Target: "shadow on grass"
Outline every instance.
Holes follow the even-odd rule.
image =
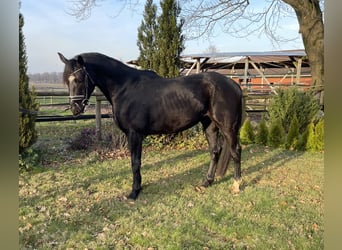
[[[305,152],[299,151],[292,151],[277,149],[267,149],[266,147],[258,146],[250,146],[245,149],[246,156],[244,157],[248,163],[248,157],[262,158],[265,154],[269,155],[264,159],[251,164],[243,167],[242,174],[247,181],[243,183],[242,190],[247,186],[252,186],[257,184],[263,177],[266,174],[284,166],[287,163],[301,156]],[[253,150],[256,151],[258,152],[253,152]]]
[[[54,237],[66,237],[78,231],[83,232],[88,230],[89,225],[93,224],[91,237],[97,237],[97,233],[101,233],[102,226],[110,221],[113,227],[120,226],[114,223],[121,218],[130,218],[132,213],[136,213],[137,207],[144,206],[145,202],[157,204],[164,201],[163,198],[173,195],[181,196],[183,190],[193,186],[193,192],[195,192],[195,187],[203,181],[209,164],[209,154],[207,150],[194,150],[192,151],[180,152],[175,155],[168,156],[164,151],[160,155],[160,159],[153,157],[154,160],[143,160],[142,172],[143,180],[143,189],[136,203],[122,198],[131,191],[122,185],[123,182],[132,183],[132,177],[130,163],[130,159],[126,159],[121,161],[125,166],[119,170],[113,169],[109,171],[96,172],[82,179],[77,178],[65,185],[50,187],[44,195],[50,199],[53,195],[55,198],[51,205],[66,211],[64,214],[68,214],[68,208],[62,207],[58,207],[62,201],[58,201],[57,197],[64,197],[71,190],[80,188],[83,195],[87,202],[88,206],[87,210],[82,209],[71,216],[64,218],[63,214],[56,216],[52,216],[47,224]],[[287,162],[301,155],[303,153],[277,150],[273,151],[271,150],[265,158],[265,148],[253,146],[244,148],[242,155],[243,157],[242,172],[244,180],[248,180],[243,185],[242,189],[248,186],[253,186],[257,184],[267,171],[272,171],[283,166]],[[111,182],[111,186],[116,188],[111,197],[107,195],[96,197],[89,190],[90,186],[103,182]],[[163,171],[159,171],[162,167],[166,171],[175,167],[179,167],[184,161],[184,164],[206,153],[208,158],[203,157],[203,161],[177,170],[171,175],[162,175]],[[214,182],[212,188],[217,188],[218,184],[228,182],[233,179],[233,164],[231,163],[226,176],[220,180]],[[31,204],[44,204],[44,197],[38,196],[31,196],[30,200],[22,203],[27,206]],[[20,236],[29,240],[33,247],[41,247],[39,240],[33,235]],[[62,173],[65,169],[62,168],[50,170]],[[253,156],[257,159],[250,164],[248,159]],[[80,171],[87,168],[87,165],[82,165]],[[90,168],[95,168],[96,163],[89,163],[94,165]],[[160,175],[158,176],[153,176],[153,172]],[[114,178],[120,175],[120,180]],[[258,159],[264,159],[259,162]],[[51,212],[52,215],[57,212]],[[72,206],[79,206],[75,204]]]
[[[241,192],[248,186],[253,186],[257,184],[263,177],[267,173],[275,170],[281,167],[286,163],[298,157],[305,152],[299,151],[292,151],[276,149],[268,149],[265,147],[257,145],[249,145],[242,150],[242,164],[241,162],[242,179],[243,181],[240,187]],[[234,164],[231,159],[226,175],[222,178],[214,182],[213,185],[223,183],[228,181],[233,180],[234,174]],[[263,158],[267,154],[269,156],[262,160],[256,160],[256,162],[248,163],[250,158],[257,158],[255,159]]]
[[[185,163],[202,154],[206,154],[206,150],[195,150],[177,154],[174,156],[167,157],[165,153],[161,153],[161,160],[145,162],[143,156],[141,172],[143,181],[142,182],[143,189],[142,194],[150,192],[149,191],[151,187],[154,193],[159,193],[155,190],[163,190],[165,185],[173,188],[172,192],[176,192],[177,187],[182,189],[183,185],[179,185],[180,182],[186,185],[196,185],[195,180],[202,181],[201,176],[206,165],[209,164],[209,159],[204,166],[204,164],[193,167],[185,168],[175,174],[165,176],[159,171],[162,167],[167,173],[168,169],[172,170],[173,166],[178,166],[183,162]],[[116,170],[114,165],[109,171],[96,171],[97,161],[86,163],[88,162],[83,163],[77,167],[80,172],[87,171],[87,167],[91,173],[86,177],[75,176],[74,180],[68,180],[67,183],[61,186],[56,185],[46,190],[44,195],[59,196],[64,196],[68,191],[80,188],[86,191],[91,186],[103,182],[111,182],[113,187],[117,188],[124,183],[132,183],[132,174],[130,158],[121,160],[121,164],[126,165]],[[49,171],[53,177],[49,178],[56,178],[56,183],[63,181],[63,175],[66,175],[66,178],[71,178],[67,175],[71,175],[74,169],[69,169],[65,167],[51,168],[43,168],[37,172],[41,173]],[[37,203],[41,198],[38,192],[36,196],[31,196],[31,202]],[[122,193],[118,196],[128,195],[131,190],[122,188]],[[154,176],[152,180],[147,177],[151,174],[151,170],[160,176]],[[160,191],[161,194],[165,195],[168,193]],[[23,177],[23,181],[25,182],[26,177]],[[108,164],[112,161],[107,160]],[[71,164],[70,168],[74,168]]]
[[[201,184],[205,178],[209,165],[209,152],[206,150],[193,150],[168,157],[166,152],[160,153],[160,160],[148,160],[145,162],[144,157],[148,154],[144,152],[142,163],[142,185],[143,189],[141,195],[152,193],[154,194],[165,195],[169,192],[173,193],[178,191],[189,185],[196,187]],[[280,167],[285,163],[297,157],[303,153],[281,150],[276,151],[270,150],[268,158],[247,166],[249,158],[254,157],[258,159],[265,155],[265,148],[256,145],[244,148],[242,154],[242,177],[244,181],[240,187],[242,191],[246,186],[255,186],[268,171],[272,171]],[[109,171],[97,172],[87,177],[82,181],[78,181],[75,177],[75,181],[58,189],[58,195],[62,195],[73,189],[78,188],[86,190],[92,185],[106,181],[112,182],[113,187],[122,185],[122,182],[132,183],[132,173],[130,163],[130,158],[120,161],[126,166],[115,171],[115,167]],[[161,168],[167,173],[168,169],[172,170],[173,166],[177,166],[183,162],[186,164],[202,154],[207,154],[208,156],[203,162],[196,166],[191,166],[175,173],[171,175],[162,173]],[[212,186],[214,187],[219,184],[233,180],[234,165],[231,160],[226,176],[221,179],[214,182]],[[155,176],[151,179],[145,177],[151,170],[160,176]],[[90,165],[97,164],[96,160],[95,162],[83,163],[81,169],[86,169],[88,164]],[[122,193],[128,194],[130,190],[122,190]],[[121,178],[121,185],[117,179],[119,175]],[[56,190],[51,189],[51,192],[56,195]],[[57,172],[64,170],[56,169]],[[39,199],[39,195],[35,198]],[[94,168],[94,166],[89,167]]]
[[[194,187],[199,186],[205,178],[209,165],[209,152],[206,150],[193,150],[170,157],[166,157],[165,154],[161,154],[162,159],[151,163],[143,163],[142,167],[143,189],[140,196],[152,194],[165,196],[168,193],[174,193],[190,185]],[[303,152],[268,149],[266,153],[264,147],[252,145],[254,146],[249,146],[244,149],[242,155],[244,163],[242,163],[242,177],[244,181],[240,187],[242,191],[248,186],[254,186],[262,179],[265,174],[283,166],[286,163],[298,157],[303,154]],[[164,176],[159,173],[158,169],[166,167],[172,169],[172,166],[181,164],[181,161],[185,163],[202,154],[208,154],[208,158],[203,163],[178,172],[170,176]],[[234,166],[233,162],[231,160],[226,176],[219,180],[216,180],[211,187],[233,180]],[[128,176],[127,177],[130,183],[132,180],[130,162],[126,170],[118,172],[112,172],[112,175]],[[156,171],[160,176],[153,178],[153,180],[144,177],[149,171]],[[249,164],[248,161],[249,157],[261,158],[262,160]],[[103,175],[99,179],[110,178]],[[269,156],[263,159],[264,154],[269,154]],[[127,194],[131,190],[126,190]],[[98,175],[94,180],[98,179]]]
[[[173,193],[178,191],[189,185],[195,187],[200,185],[205,178],[209,165],[209,152],[206,150],[194,150],[181,153],[174,156],[169,156],[164,152],[160,153],[160,160],[154,161],[149,160],[145,161],[144,157],[147,153],[143,155],[141,172],[142,174],[142,185],[143,189],[141,195],[152,193],[154,194],[165,195],[169,192]],[[247,146],[242,153],[242,177],[244,181],[240,187],[242,191],[246,186],[255,186],[266,173],[280,167],[285,163],[297,157],[303,153],[282,150],[282,151],[277,150],[276,153],[269,149],[269,157],[263,160],[247,166],[249,158],[254,157],[258,159],[265,155],[265,148],[258,146]],[[119,175],[125,182],[132,183],[132,173],[130,163],[130,158],[122,160],[122,164],[127,165],[119,170],[115,170],[115,167],[110,171],[97,172],[93,175],[87,176],[83,182],[77,181],[64,186],[58,190],[60,196],[71,190],[76,188],[80,188],[87,190],[89,186],[106,181],[112,181],[113,187],[123,185],[116,181]],[[173,166],[177,166],[183,162],[186,163],[203,154],[208,154],[208,157],[203,162],[196,166],[191,166],[188,168],[184,168],[172,175],[164,174],[159,169],[164,168],[166,173],[168,169],[172,170]],[[234,165],[231,160],[226,176],[221,179],[214,182],[212,188],[219,184],[233,180]],[[148,176],[152,170],[160,176],[154,176],[151,180]],[[121,196],[128,194],[130,190],[122,190]],[[83,163],[82,169],[87,169],[87,163]],[[96,164],[97,161],[88,163],[89,165]]]
[[[174,156],[168,156],[164,153],[160,154],[161,159],[156,161],[145,161],[143,156],[141,169],[142,179],[142,191],[140,195],[141,196],[148,194],[154,194],[167,195],[168,192],[178,192],[179,189],[183,189],[187,185],[194,185],[203,180],[205,176],[203,173],[206,165],[209,165],[209,152],[208,155],[208,159],[202,164],[197,166],[181,167],[181,170],[173,170],[174,167],[179,168],[180,164],[184,163],[185,164],[190,161],[199,156],[207,153],[206,150],[194,150],[178,154]],[[127,177],[127,182],[132,183],[132,175],[130,159],[126,160],[127,167],[118,171],[113,170],[109,175],[105,173],[93,177],[88,181],[92,182],[101,181],[116,176]],[[131,190],[123,190],[127,196]],[[167,172],[175,172],[174,174],[170,174]],[[158,176],[152,176],[154,172]]]

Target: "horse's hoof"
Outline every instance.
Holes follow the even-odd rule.
[[[203,185],[201,186],[206,188],[212,185],[213,181],[214,180],[210,180],[206,179],[202,184]]]
[[[126,197],[129,199],[136,200],[141,190],[142,189],[137,189],[139,190],[132,190],[131,193]]]
[[[238,194],[240,191],[240,186],[242,182],[241,178],[240,180],[234,180],[233,187],[232,185],[232,190],[231,190],[233,194]]]

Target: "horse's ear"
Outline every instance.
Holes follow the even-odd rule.
[[[65,64],[68,62],[68,58],[67,60],[59,51],[58,53],[59,57],[61,61]]]
[[[77,61],[80,66],[84,66],[84,62],[83,57],[79,55],[77,58]]]

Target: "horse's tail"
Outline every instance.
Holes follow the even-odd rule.
[[[223,141],[218,161],[217,165],[216,174],[221,177],[223,177],[226,173],[228,169],[229,164],[231,157],[230,145],[225,136],[222,136],[223,140]],[[241,127],[242,123],[243,101],[241,97],[241,102],[237,107],[237,113],[236,120],[234,126],[235,132],[236,130],[238,134],[237,138],[238,142],[239,145],[239,131]]]
[[[231,157],[231,155],[227,139],[223,136],[223,142],[219,157],[217,164],[216,174],[221,177],[223,177],[227,171]]]

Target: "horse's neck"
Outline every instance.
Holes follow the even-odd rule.
[[[122,71],[121,72],[117,71],[117,74],[113,73],[113,70],[112,72],[108,72],[108,74],[104,74],[107,76],[98,77],[99,80],[96,83],[96,85],[101,91],[105,96],[109,102],[113,105],[114,102],[117,96],[121,95],[124,90],[127,86],[127,84],[134,82],[135,74],[130,74],[128,71],[127,73]],[[98,74],[97,72],[98,76],[100,76],[99,72]]]

